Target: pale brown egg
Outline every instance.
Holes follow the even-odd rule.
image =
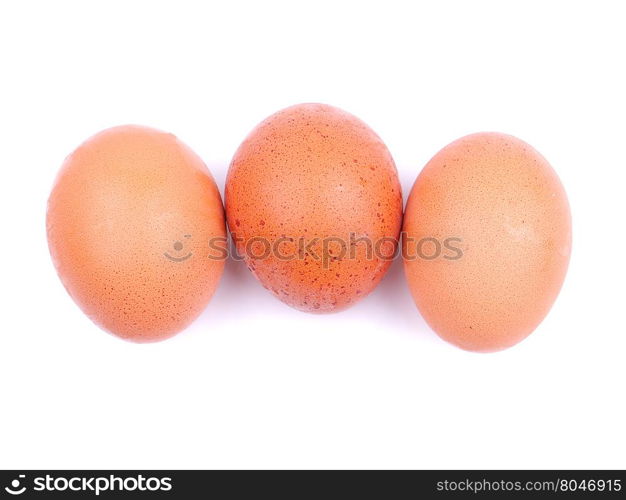
[[[223,270],[224,259],[208,258],[217,254],[208,250],[211,239],[225,238],[225,225],[221,197],[211,174],[198,156],[173,135],[140,126],[122,126],[103,131],[87,140],[66,159],[58,176],[48,202],[47,229],[49,248],[58,273],[69,294],[86,314],[102,328],[125,339],[140,342],[157,341],[175,334],[191,323],[205,307],[215,290]]]
[[[261,283],[282,301],[300,310],[311,312],[331,312],[346,308],[373,290],[386,272],[396,248],[402,219],[402,197],[395,164],[385,144],[365,123],[342,110],[323,104],[301,104],[283,110],[269,117],[254,129],[237,150],[228,173],[225,194],[227,220],[239,253]]]
[[[418,177],[408,198],[403,227],[403,252],[407,280],[415,302],[425,320],[442,338],[464,349],[475,351],[496,351],[512,346],[530,334],[545,317],[559,293],[567,270],[571,245],[571,220],[566,194],[554,170],[535,149],[515,137],[496,133],[480,133],[464,137],[445,147],[430,160]]]

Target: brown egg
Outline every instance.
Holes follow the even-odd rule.
[[[403,252],[407,279],[415,302],[426,321],[442,338],[464,349],[475,351],[494,351],[510,347],[528,336],[545,317],[559,293],[567,270],[571,245],[571,222],[567,197],[557,175],[545,159],[529,145],[514,137],[496,133],[479,133],[464,137],[445,147],[430,160],[415,182],[406,207],[403,230]]]
[[[60,278],[71,296],[86,314],[102,328],[123,338],[139,342],[157,341],[175,334],[191,323],[205,307],[215,290],[223,269],[224,260],[208,258],[210,238],[225,238],[225,226],[221,198],[212,176],[199,157],[173,135],[139,126],[123,126],[106,130],[90,138],[67,158],[58,176],[48,202],[47,225],[49,248]]]
[[[300,310],[312,312],[331,312],[346,308],[373,290],[386,272],[397,246],[402,214],[401,191],[394,162],[388,150],[379,137],[363,122],[342,110],[322,104],[301,104],[283,110],[269,117],[253,130],[236,152],[228,173],[225,194],[227,219],[238,252],[261,283],[282,301]]]

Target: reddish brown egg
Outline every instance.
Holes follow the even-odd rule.
[[[85,313],[102,328],[123,338],[140,342],[161,340],[179,332],[196,318],[207,304],[216,289],[225,261],[209,258],[209,241],[213,238],[225,238],[225,224],[220,194],[210,173],[199,157],[173,135],[139,126],[123,126],[106,130],[90,138],[67,158],[58,176],[48,202],[47,229],[50,252],[59,275],[68,292]]]
[[[328,312],[344,309],[373,290],[386,272],[397,245],[402,216],[402,197],[396,169],[390,153],[379,137],[363,122],[342,110],[322,104],[301,104],[283,110],[269,117],[253,130],[236,152],[228,173],[225,194],[227,220],[239,253],[260,282],[282,301],[303,311]]]
[[[430,160],[415,182],[406,207],[403,230],[403,251],[407,279],[414,299],[425,320],[442,338],[464,349],[475,351],[493,351],[510,347],[528,336],[545,317],[559,293],[567,270],[571,245],[571,220],[566,194],[555,172],[544,158],[529,145],[514,137],[496,133],[479,133],[462,138],[445,147]]]

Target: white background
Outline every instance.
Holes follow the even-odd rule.
[[[235,2],[3,2],[0,11],[0,199],[2,315],[0,325],[0,468],[190,468],[273,467],[534,468],[626,467],[625,434],[626,329],[624,325],[626,132],[625,15],[621,2],[343,2]],[[54,271],[45,241],[45,204],[56,173],[66,155],[91,134],[117,124],[138,123],[174,132],[206,161],[222,190],[229,160],[244,136],[262,119],[285,106],[306,101],[326,102],[353,112],[379,133],[395,157],[406,197],[421,167],[444,145],[469,132],[492,130],[515,134],[546,155],[562,179],[572,205],[574,238],[570,272],[553,310],[534,334],[514,348],[497,354],[471,354],[442,342],[424,323],[413,304],[398,260],[377,290],[347,312],[325,316],[309,315],[288,308],[264,290],[241,263],[229,263],[215,297],[198,321],[175,338],[158,344],[138,345],[118,340],[95,327],[68,297]]]

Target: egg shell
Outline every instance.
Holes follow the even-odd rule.
[[[288,305],[307,312],[332,312],[345,309],[373,290],[386,272],[397,245],[402,217],[402,197],[395,164],[383,141],[364,122],[344,111],[324,104],[300,104],[280,111],[266,119],[253,130],[240,146],[231,163],[226,182],[225,199],[227,219],[239,255],[244,257],[249,268],[266,288]],[[257,241],[259,249],[249,244],[257,238],[270,243],[265,246]],[[285,241],[279,246],[273,247],[281,237]]]
[[[218,189],[209,171],[197,155],[171,134],[140,126],[120,126],[103,131],[87,140],[66,159],[58,176],[48,202],[47,231],[50,253],[60,278],[72,298],[93,321],[104,329],[122,338],[138,342],[158,341],[177,333],[191,323],[205,307],[216,289],[224,264],[224,259],[210,259],[208,243],[211,238],[226,238],[223,207]]]
[[[571,251],[571,218],[566,194],[554,170],[535,149],[515,137],[497,133],[479,133],[464,137],[445,147],[430,160],[418,177],[408,198],[403,227],[403,253],[407,280],[415,302],[425,320],[442,338],[466,350],[486,352],[504,349],[524,339],[539,325],[555,301],[565,277]]]

